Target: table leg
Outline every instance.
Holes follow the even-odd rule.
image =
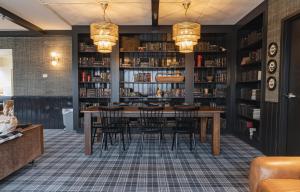
[[[84,112],[84,133],[85,143],[85,147],[84,152],[85,150],[85,155],[91,155],[92,153],[92,140],[91,136],[92,138],[91,121],[91,113],[86,112],[85,114]]]
[[[215,156],[220,154],[220,113],[214,113],[213,117],[213,121],[212,136],[212,154],[215,155]]]
[[[202,117],[200,120],[200,130],[199,132],[200,136],[199,134],[200,141],[201,143],[205,143],[206,142],[206,138],[207,124],[208,118],[206,117]]]

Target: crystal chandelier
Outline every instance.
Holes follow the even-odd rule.
[[[186,22],[183,22],[177,23],[173,25],[173,41],[174,39],[176,45],[179,46],[179,52],[186,53],[188,53],[193,52],[194,46],[195,45],[197,44],[199,39],[200,39],[200,35],[201,27],[199,23],[184,21]],[[185,10],[185,17],[187,13],[187,11],[191,3],[190,0],[186,0],[183,4],[183,6]]]
[[[92,23],[90,26],[90,34],[91,38],[96,46],[97,46],[97,51],[103,53],[111,53],[112,51],[112,46],[116,45],[116,43],[118,39],[118,27],[117,25],[110,22],[106,21],[105,12],[107,8],[108,5],[107,2],[105,3],[101,3],[104,13],[104,21],[97,23]]]

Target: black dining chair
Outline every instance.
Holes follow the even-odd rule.
[[[197,122],[196,116],[198,107],[192,106],[188,106],[184,105],[182,106],[176,106],[174,107],[175,111],[175,119],[176,123],[173,129],[173,135],[172,150],[173,150],[175,145],[176,155],[177,157],[178,141],[178,135],[181,134],[188,134],[190,137],[190,150],[194,150],[196,145],[195,140],[195,134],[196,130]]]
[[[106,150],[107,149],[108,137],[112,137],[110,136],[113,135],[118,136],[118,142],[120,150],[121,152],[121,141],[122,143],[124,152],[126,150],[124,134],[127,128],[127,124],[126,121],[123,116],[123,108],[121,107],[115,106],[112,106],[108,107],[100,107],[100,117],[102,121],[102,132],[101,151],[101,155],[104,145]]]
[[[164,124],[163,111],[163,107],[153,106],[149,106],[145,107],[139,107],[140,113],[140,119],[139,117],[140,123],[140,128],[141,148],[141,156],[142,156],[144,141],[144,135],[147,134],[159,134],[159,142],[160,154],[161,152],[161,144],[163,137],[163,128]]]

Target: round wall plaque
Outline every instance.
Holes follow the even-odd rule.
[[[273,76],[272,76],[268,78],[267,81],[267,86],[269,90],[275,90],[276,86],[276,78]]]
[[[272,57],[276,56],[278,50],[278,46],[277,43],[274,42],[270,43],[270,44],[268,48],[268,54],[271,58]]]
[[[274,74],[276,72],[277,68],[277,61],[272,59],[272,61],[271,59],[268,63],[267,70],[270,74]]]

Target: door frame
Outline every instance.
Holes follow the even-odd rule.
[[[291,28],[290,27],[292,22],[296,19],[300,19],[300,11],[298,11],[282,19],[281,24],[281,35],[280,68],[280,72],[279,79],[280,77],[279,94],[279,116],[278,145],[277,144],[279,156],[280,155],[286,155],[287,151],[287,129],[288,123],[287,119],[288,105],[288,101],[285,97],[284,95],[288,93],[289,81],[289,73],[290,59],[288,55],[290,54],[290,48],[291,42],[289,36]]]

